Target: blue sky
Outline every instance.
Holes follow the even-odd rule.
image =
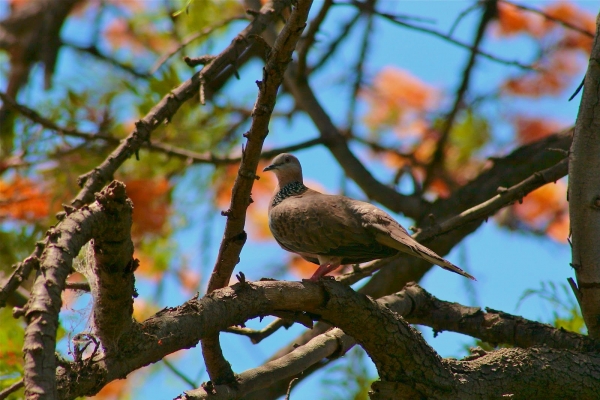
[[[564,283],[573,274],[569,266],[570,254],[568,246],[530,235],[500,229],[491,220],[453,250],[446,258],[470,271],[479,280],[474,283],[438,268],[431,269],[420,284],[438,298],[473,306],[489,307],[537,320],[550,321],[553,310],[549,304],[536,298],[526,299],[517,310],[517,304],[526,289],[537,289],[542,281]],[[417,32],[400,28],[380,20],[375,23],[373,46],[366,65],[366,79],[370,79],[382,68],[389,65],[408,70],[424,81],[440,87],[444,92],[453,93],[460,81],[462,69],[468,53],[436,38]],[[207,226],[207,209],[177,207],[175,218],[185,219],[187,226],[176,238],[180,253],[193,261],[191,265],[207,274],[214,262],[226,219],[216,215]],[[256,346],[251,345],[247,338],[222,333],[223,351],[237,373],[259,365],[274,352],[304,329],[295,326],[287,331],[281,331]],[[330,65],[310,82],[318,89],[318,96],[336,124],[344,125],[347,103],[332,78],[334,66],[353,64],[359,36],[355,34]],[[447,33],[455,17],[472,3],[463,1],[389,1],[379,1],[379,7],[390,12],[429,17],[435,21],[431,26]],[[249,280],[257,280],[273,271],[274,266],[283,265],[286,255],[276,244],[250,241],[244,248],[236,271],[243,271]],[[296,153],[303,165],[305,177],[322,185],[331,193],[338,191],[343,180],[342,171],[324,148],[314,148]],[[306,116],[300,115],[289,124],[282,121],[273,122],[265,147],[272,148],[301,141],[318,136],[317,130]],[[579,77],[572,84],[572,90],[564,96],[526,104],[531,115],[547,115],[568,125],[575,122],[580,97],[571,102],[566,100],[580,83]],[[240,70],[241,80],[233,80],[226,87],[220,98],[240,98],[246,106],[252,106],[256,93],[254,81],[262,77],[262,65],[255,61]],[[139,390],[134,391],[133,398],[173,398],[186,388],[170,371],[162,370]],[[526,62],[533,56],[529,40],[522,37],[499,41],[489,34],[483,44],[484,49],[496,55]],[[479,58],[471,88],[480,93],[493,89],[508,71],[519,72],[515,69]],[[512,149],[510,142],[513,133],[501,116],[516,108],[523,107],[523,102],[517,101],[508,104],[497,104],[483,111],[494,118],[498,143],[497,152],[504,155]],[[445,332],[433,338],[430,328],[422,328],[425,338],[443,356],[464,356],[464,344],[474,343],[472,339],[461,335]],[[321,373],[305,380],[294,388],[292,398],[298,399],[325,395]],[[203,369],[199,346],[173,358],[195,380]],[[198,174],[205,174],[210,167],[192,167],[175,192],[175,204],[188,204],[193,201],[185,187],[193,184]],[[189,293],[182,293],[174,281],[167,277],[159,306],[174,306],[188,299]],[[470,43],[479,17],[479,13],[470,13],[456,29],[456,37]],[[334,11],[336,15],[325,23],[320,37],[325,41],[336,33],[334,22],[348,18],[351,7],[337,7]],[[67,53],[59,59],[57,82],[71,79],[75,73],[72,64],[73,58]],[[368,167],[375,176],[385,178],[390,174],[382,166],[369,160]],[[141,280],[138,285],[142,297],[154,295],[153,286]],[[596,14],[599,8],[597,1],[579,1],[578,5]],[[357,198],[365,197],[353,183],[347,182],[348,193]],[[289,97],[283,97],[275,110],[287,110],[292,104]],[[224,45],[245,25],[241,22],[220,44]],[[198,252],[207,239],[213,244],[207,251]],[[262,323],[250,321],[248,327],[263,326],[270,321],[266,318]],[[411,226],[411,220],[397,216],[405,226]],[[539,8],[548,2],[526,2]],[[320,8],[320,2],[315,0],[312,15]],[[53,96],[42,92],[36,92],[34,96]],[[297,280],[297,276],[285,275],[287,279]],[[223,47],[215,43],[215,51]],[[39,69],[34,76],[39,81]]]

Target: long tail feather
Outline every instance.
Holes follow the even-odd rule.
[[[407,238],[403,238],[402,241],[397,240],[390,236],[381,233],[376,235],[376,240],[385,245],[406,253],[416,256],[432,263],[452,272],[456,273],[465,277],[476,281],[476,278],[450,262],[446,260],[428,248],[420,244],[407,235]]]

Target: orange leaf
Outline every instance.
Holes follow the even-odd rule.
[[[369,104],[369,110],[364,119],[367,125],[374,128],[384,125],[394,126],[399,133],[404,135],[408,132],[414,134],[421,135],[428,124],[423,121],[424,113],[433,109],[437,103],[438,93],[436,89],[420,80],[406,71],[390,67],[386,67],[380,71],[369,88],[362,91],[361,95]]]
[[[190,292],[197,291],[199,286],[201,277],[199,273],[185,266],[177,270],[177,276],[183,288]]]
[[[48,215],[50,208],[50,196],[40,184],[26,178],[16,175],[12,182],[8,182],[0,180],[0,218],[10,218],[18,220],[33,222]]]
[[[564,212],[551,221],[547,228],[547,232],[550,237],[556,241],[563,242],[567,242],[570,232],[570,222],[568,213]]]
[[[138,237],[145,233],[150,233],[157,234],[162,232],[170,212],[170,194],[171,186],[167,179],[163,178],[157,178],[155,179],[135,179],[125,181],[127,194],[132,201],[134,206],[132,234]]]
[[[561,125],[556,121],[549,120],[538,118],[530,118],[523,116],[517,116],[514,121],[516,128],[518,141],[522,144],[530,143],[538,140],[551,134],[559,131]]]
[[[539,34],[541,26],[541,19],[535,15],[522,10],[511,4],[500,2],[498,4],[497,34],[500,36],[511,36],[520,33],[526,33]]]
[[[133,258],[139,260],[139,265],[135,273],[140,275],[155,282],[161,279],[164,271],[155,268],[155,263],[153,258],[138,248],[136,248],[134,252]]]
[[[137,321],[143,321],[152,316],[159,310],[157,306],[146,301],[138,297],[134,299],[134,303],[133,316]]]
[[[571,50],[562,49],[553,53],[548,60],[541,65],[541,71],[536,72],[517,78],[509,79],[503,86],[503,90],[510,94],[529,97],[539,97],[545,95],[558,95],[570,85],[574,76],[578,74],[580,68],[577,62],[576,54]]]
[[[595,16],[591,13],[578,7],[572,3],[563,1],[559,1],[548,6],[544,9],[544,13],[554,18],[571,24],[589,32],[594,34],[595,30]],[[546,19],[545,24],[550,27],[555,27],[557,23]]]
[[[104,37],[111,46],[115,49],[119,49],[123,47],[129,47],[135,53],[139,53],[143,51],[144,47],[143,45],[132,30],[127,21],[123,19],[114,19],[109,24],[103,33]]]
[[[317,265],[309,262],[305,260],[298,255],[294,254],[291,256],[288,264],[292,273],[301,278],[307,278],[311,276],[315,271],[318,267]]]
[[[535,229],[541,230],[545,230],[548,235],[555,240],[565,242],[569,232],[568,205],[566,198],[566,184],[560,180],[555,184],[547,184],[528,194],[523,200],[522,204],[516,204],[514,207],[515,215],[520,218],[523,222]]]
[[[117,400],[124,397],[127,393],[130,388],[129,387],[128,380],[123,379],[119,379],[113,381],[109,383],[100,390],[95,396],[91,397],[92,400]]]
[[[439,178],[434,178],[431,183],[429,187],[429,189],[440,197],[443,198],[447,198],[450,194],[450,189],[445,181]]]
[[[556,214],[565,210],[567,206],[566,195],[566,187],[564,183],[560,181],[555,184],[548,184],[543,186],[528,194],[524,199],[522,204],[515,205],[515,210],[518,216],[524,220],[533,224],[542,219],[549,219]]]

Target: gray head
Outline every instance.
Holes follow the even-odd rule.
[[[262,171],[270,171],[274,172],[278,180],[280,188],[291,182],[297,181],[302,183],[303,181],[302,170],[300,162],[294,155],[287,153],[282,153],[274,158],[271,164]]]

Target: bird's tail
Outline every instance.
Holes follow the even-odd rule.
[[[435,253],[429,249],[419,244],[420,248],[413,248],[412,250],[420,257],[447,270],[458,274],[468,278],[476,281],[476,278],[466,272],[460,268],[453,264],[447,260],[439,256]],[[422,252],[423,247],[429,251],[427,252]]]
[[[463,270],[437,254],[428,248],[422,245],[413,239],[408,234],[406,238],[402,238],[402,241],[397,240],[392,237],[385,234],[377,234],[375,239],[379,242],[395,249],[415,256],[423,259],[450,271],[476,281],[474,277]]]

